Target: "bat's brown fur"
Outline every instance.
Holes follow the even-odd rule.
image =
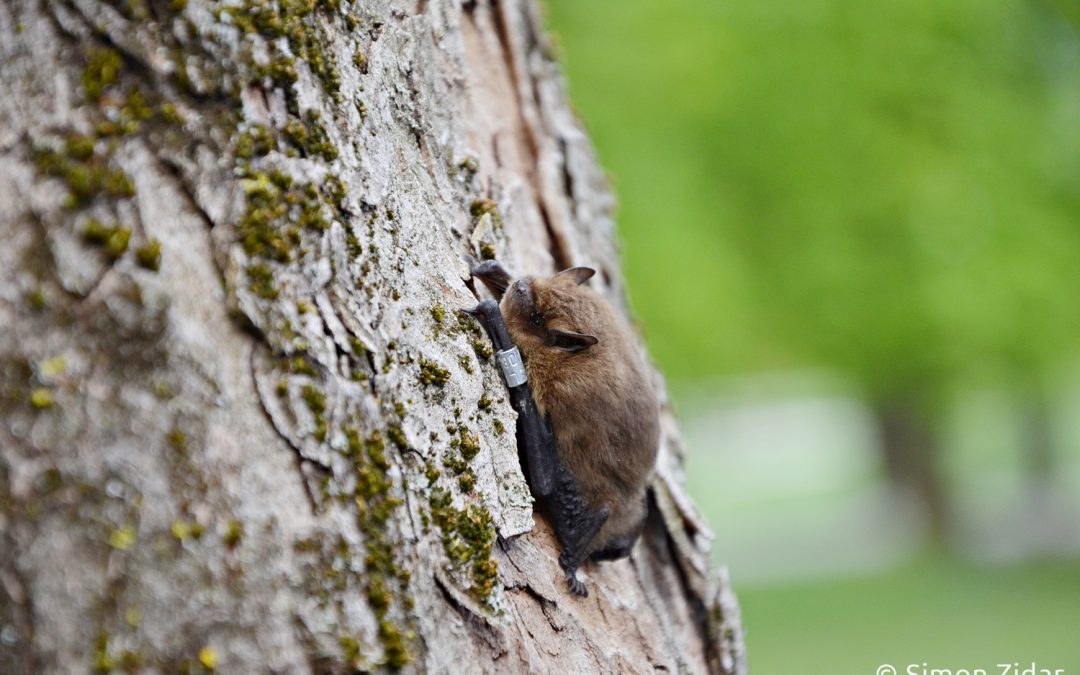
[[[654,467],[659,441],[658,405],[644,363],[623,321],[600,295],[583,284],[594,272],[587,268],[574,268],[547,278],[526,277],[511,284],[499,304],[511,337],[522,353],[540,414],[549,418],[561,458],[575,478],[585,500],[593,512],[607,505],[610,516],[587,550],[590,554],[637,530],[645,519],[645,488]]]

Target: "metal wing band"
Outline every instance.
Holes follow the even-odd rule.
[[[527,381],[527,377],[522,358],[516,346],[509,349],[495,352],[495,358],[498,365],[503,374],[508,386],[512,388],[523,384]]]

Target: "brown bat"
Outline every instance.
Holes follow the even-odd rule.
[[[482,321],[501,356],[516,347],[521,351],[528,380],[517,383],[506,370],[512,403],[518,413],[518,440],[530,485],[550,517],[562,547],[559,561],[571,590],[582,597],[588,593],[575,571],[587,559],[612,560],[628,556],[643,528],[646,514],[645,490],[655,464],[659,440],[659,409],[645,366],[625,324],[607,302],[585,284],[595,271],[585,267],[570,268],[547,278],[527,277],[514,281],[497,261],[486,261],[471,270],[501,302],[485,301],[469,312]]]

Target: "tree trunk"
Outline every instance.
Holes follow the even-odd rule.
[[[950,532],[951,516],[946,489],[939,465],[940,461],[938,439],[920,403],[921,397],[897,397],[885,403],[879,403],[875,408],[880,429],[885,472],[893,485],[903,491],[924,513],[929,537],[933,544],[941,544]]]
[[[681,472],[683,452],[659,375],[664,434],[647,533],[630,560],[584,569],[593,594],[577,600],[563,587],[552,530],[534,512],[516,455],[513,414],[482,331],[455,311],[476,303],[461,256],[498,257],[519,272],[543,273],[575,263],[598,268],[595,284],[626,311],[613,233],[612,198],[566,95],[533,0],[442,1],[252,0],[7,0],[0,5],[0,516],[0,672],[138,671],[329,672],[399,668],[437,672],[624,672],[656,669],[744,673],[745,663],[738,609],[724,576],[708,573],[709,534],[685,493]]]

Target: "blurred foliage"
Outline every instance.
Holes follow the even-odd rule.
[[[1033,385],[1059,363],[1080,355],[1080,13],[1074,0],[976,1],[746,0],[547,0],[550,22],[561,40],[572,93],[619,194],[625,270],[655,358],[675,379],[823,365],[849,373],[874,397],[987,379]]]
[[[626,275],[654,357],[676,382],[819,366],[849,375],[872,403],[920,404],[916,414],[936,416],[954,390],[988,385],[1038,404],[1055,372],[1080,357],[1080,6],[1078,0],[885,0],[546,0],[551,27],[559,35],[572,95],[617,189]],[[852,578],[741,590],[754,672],[870,673],[881,663],[994,668],[994,663],[1014,661],[1066,668],[1079,666],[1070,636],[1079,618],[1076,564],[1022,564],[990,570],[933,555],[893,569]],[[699,494],[706,512],[717,511],[715,490]]]

